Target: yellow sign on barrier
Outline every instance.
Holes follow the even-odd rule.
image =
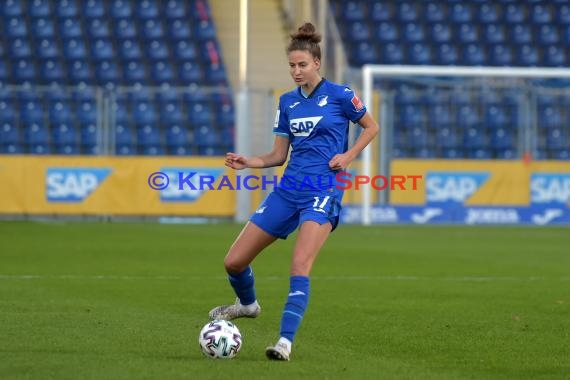
[[[45,156],[0,156],[0,214],[53,214],[76,215],[149,215],[204,216],[233,216],[235,212],[235,192],[229,187],[217,187],[224,177],[231,183],[235,183],[235,172],[224,167],[222,157],[203,158],[145,157],[81,157]],[[165,189],[152,189],[166,185]]]

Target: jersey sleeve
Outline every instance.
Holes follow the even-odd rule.
[[[345,87],[341,94],[341,106],[344,113],[346,117],[354,123],[357,123],[365,114],[367,110],[365,106],[356,94],[349,87]]]
[[[276,113],[273,130],[273,134],[279,136],[290,138],[289,123],[287,119],[287,115],[282,108],[282,99],[281,97]]]

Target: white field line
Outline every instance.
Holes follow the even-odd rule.
[[[311,276],[311,279],[319,281],[431,281],[454,282],[522,282],[545,281],[570,281],[570,276],[554,277],[533,276],[525,277],[495,276],[430,276],[408,276],[404,275],[384,276],[380,275],[376,276],[365,275],[359,276],[349,276]],[[94,280],[127,281],[136,281],[140,280],[145,281],[193,281],[216,280],[225,280],[227,276],[141,276],[119,275],[41,275],[37,274],[15,275],[0,274],[0,281],[13,280]],[[287,279],[286,277],[278,276],[256,276],[256,280],[275,281]]]

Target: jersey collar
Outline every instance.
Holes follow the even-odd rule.
[[[313,96],[318,90],[321,86],[321,85],[327,80],[323,77],[320,82],[319,82],[311,93],[307,96],[305,96],[300,85],[298,88],[298,92],[301,97],[305,99],[309,99],[313,97]]]

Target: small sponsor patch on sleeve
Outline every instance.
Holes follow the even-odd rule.
[[[357,112],[362,110],[364,107],[364,106],[360,99],[359,99],[355,94],[351,100],[351,101],[354,107]]]

